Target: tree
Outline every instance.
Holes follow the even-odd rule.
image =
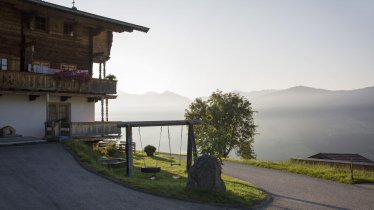
[[[202,125],[196,127],[195,131],[196,137],[196,143],[201,153],[207,153],[215,156],[221,159],[223,157],[228,157],[229,153],[234,149],[236,150],[236,154],[241,157],[247,159],[255,158],[255,154],[253,148],[254,137],[256,130],[253,119],[253,114],[254,112],[251,107],[251,103],[245,98],[237,93],[223,93],[218,90],[212,93],[208,100],[205,101],[200,98],[195,99],[186,110],[185,117],[187,120],[198,119],[203,121]]]

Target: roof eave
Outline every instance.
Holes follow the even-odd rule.
[[[131,32],[134,30],[146,33],[148,32],[150,28],[118,20],[86,12],[75,9],[70,8],[55,4],[48,2],[37,0],[27,0],[25,1],[35,5],[36,5],[65,12],[75,15],[91,19],[99,20],[100,21],[122,27],[124,31],[113,30],[116,32],[125,32],[123,31]]]

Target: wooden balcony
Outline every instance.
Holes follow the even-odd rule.
[[[0,91],[31,91],[35,92],[39,91],[46,92],[76,93],[85,94],[116,94],[116,86],[117,81],[110,80],[104,79],[98,79],[92,78],[87,81],[78,81],[73,79],[67,80],[63,80],[59,79],[54,75],[24,72],[14,71],[0,71]]]

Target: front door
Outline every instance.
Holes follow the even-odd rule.
[[[56,136],[69,136],[70,132],[70,123],[71,117],[70,104],[68,103],[50,103],[48,109],[48,121],[52,123],[50,124],[53,125],[53,135]]]

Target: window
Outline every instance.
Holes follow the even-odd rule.
[[[74,37],[74,27],[73,23],[64,22],[64,35],[68,35],[69,36]]]
[[[49,62],[39,61],[34,61],[33,71],[37,73],[43,73],[45,74],[49,73],[50,68],[50,64]]]
[[[40,16],[36,16],[35,19],[35,29],[45,31],[47,30],[47,21],[45,17]]]
[[[8,70],[8,59],[4,58],[0,58],[0,69],[3,70]]]
[[[77,69],[77,65],[73,64],[61,64],[61,70],[64,71],[76,71]]]

